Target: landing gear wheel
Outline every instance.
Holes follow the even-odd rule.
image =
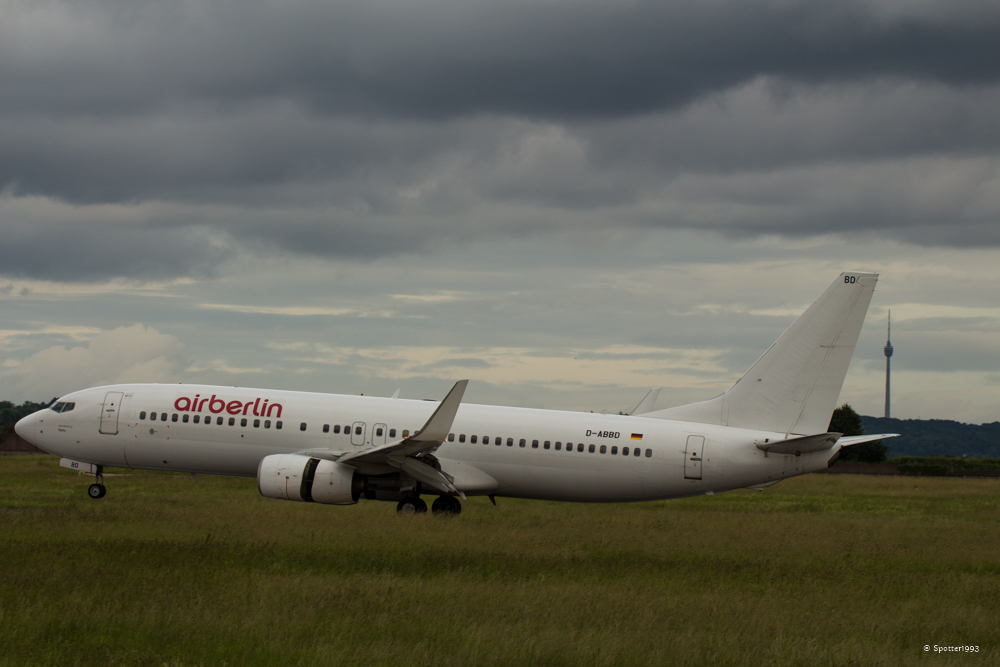
[[[436,515],[457,515],[461,513],[462,509],[460,501],[456,498],[452,496],[440,496],[432,503],[432,512]]]
[[[411,496],[400,501],[397,506],[397,514],[410,516],[408,515],[422,514],[427,512],[427,506],[425,502],[417,496]]]
[[[93,499],[98,499],[103,498],[106,494],[106,487],[102,484],[98,484],[96,483],[89,486],[88,491],[88,496]]]

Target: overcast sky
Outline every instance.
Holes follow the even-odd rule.
[[[651,386],[664,386],[658,408],[708,398],[728,387],[841,271],[864,268],[882,273],[842,397],[865,414],[882,414],[886,314],[893,309],[894,416],[992,422],[1000,412],[1000,3],[953,0],[628,2],[465,0],[331,2],[0,0],[0,398],[41,400],[87,386],[120,381],[203,382],[351,393],[439,399],[456,379],[470,378],[470,401],[582,410],[630,410]]]

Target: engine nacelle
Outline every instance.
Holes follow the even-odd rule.
[[[357,503],[363,489],[364,479],[351,467],[331,461],[292,454],[267,456],[261,460],[258,470],[258,488],[261,495],[269,498],[342,505]]]

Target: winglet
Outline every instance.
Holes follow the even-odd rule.
[[[468,379],[457,382],[422,428],[409,438],[413,441],[424,441],[443,442],[447,439],[468,383]]]
[[[661,389],[660,387],[655,387],[651,389],[630,414],[633,415],[638,415],[647,413],[652,411]]]

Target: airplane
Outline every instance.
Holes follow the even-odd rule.
[[[60,465],[95,475],[87,494],[96,500],[105,496],[104,467],[256,477],[259,493],[268,498],[346,506],[364,499],[396,502],[399,514],[422,514],[428,510],[422,495],[437,496],[430,507],[435,514],[459,514],[468,496],[508,497],[578,502],[627,502],[660,500],[766,486],[830,466],[844,447],[898,435],[884,434],[846,437],[827,431],[879,275],[866,272],[842,273],[733,386],[711,400],[655,411],[658,389],[652,390],[629,416],[469,404],[461,402],[469,380],[458,380],[441,402],[188,384],[119,384],[75,391],[16,423],[16,433],[40,449],[61,457]]]

